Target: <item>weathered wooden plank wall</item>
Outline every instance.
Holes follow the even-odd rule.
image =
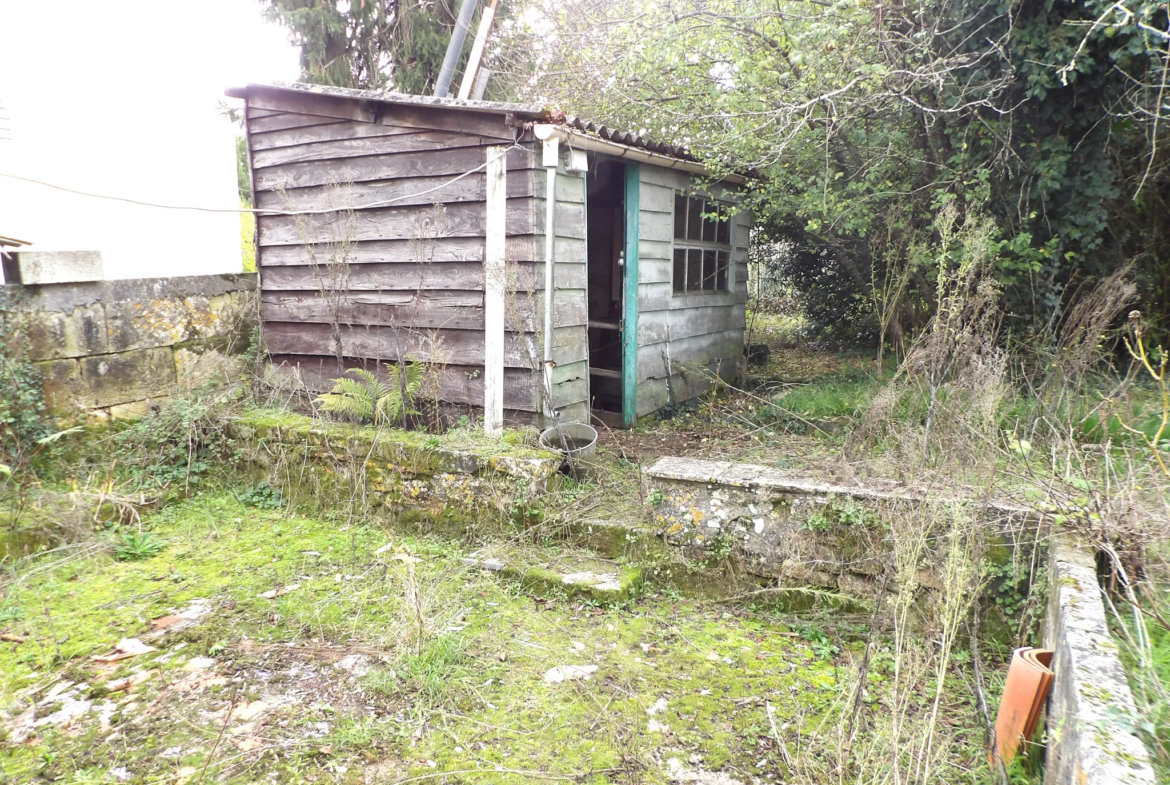
[[[485,164],[488,146],[512,145],[518,132],[502,115],[377,103],[252,87],[247,98],[247,122],[257,206],[286,211],[333,211],[325,215],[261,216],[257,224],[263,334],[274,363],[299,366],[309,386],[326,390],[338,374],[338,340],[344,367],[374,368],[403,356],[434,363],[442,402],[481,408],[484,400],[484,269],[487,178],[483,170],[452,180]],[[507,151],[505,262],[509,289],[504,347],[504,407],[514,415],[539,412],[540,393],[529,347],[539,344],[542,263],[536,218],[543,195],[535,192],[533,141]],[[574,356],[573,328],[585,320],[584,301],[558,301],[555,344],[560,357]],[[565,271],[564,285],[585,289],[583,264],[579,272]],[[573,380],[561,379],[567,391]]]
[[[731,218],[730,291],[675,293],[672,286],[673,264],[674,197],[676,190],[697,188],[696,179],[689,174],[642,164],[640,178],[638,305],[638,353],[637,416],[647,415],[667,405],[701,395],[709,389],[714,373],[729,379],[739,372],[742,356],[747,294],[747,246],[751,225],[750,214],[740,213]],[[728,198],[730,193],[718,188],[706,191],[715,198]]]
[[[344,367],[374,367],[407,355],[439,365],[440,400],[478,408],[483,405],[485,254],[487,175],[480,168],[491,146],[510,146],[506,155],[504,405],[510,414],[530,419],[541,411],[540,369],[543,312],[545,179],[538,167],[536,144],[527,133],[513,146],[519,132],[503,115],[391,104],[251,87],[246,107],[257,206],[286,211],[331,211],[324,215],[268,215],[258,219],[262,319],[269,350],[275,362],[301,366],[305,379],[318,390],[339,374],[336,357],[340,348]],[[645,164],[640,167],[637,411],[640,416],[704,392],[710,373],[735,374],[740,363],[746,298],[746,246],[751,218],[742,214],[733,219],[732,291],[677,294],[672,291],[673,191],[695,185],[692,176]],[[553,401],[564,420],[587,420],[589,392],[587,322],[587,217],[584,176],[560,170],[555,182],[557,263],[553,345]]]

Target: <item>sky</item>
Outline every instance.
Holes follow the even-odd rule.
[[[234,139],[238,129],[218,112],[225,89],[253,82],[292,81],[298,76],[298,54],[283,29],[264,20],[258,0],[116,0],[107,4],[90,0],[57,0],[50,4],[20,0],[0,0],[0,129],[0,160],[0,174],[16,175],[77,190],[153,202],[230,210],[237,206]],[[107,278],[151,277],[240,271],[241,263],[238,216],[154,209],[67,194],[0,176],[0,235],[30,241],[37,250],[101,250]]]

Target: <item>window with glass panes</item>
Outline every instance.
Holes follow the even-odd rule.
[[[729,272],[731,241],[731,227],[728,205],[717,201],[678,192],[675,196],[673,289],[675,293],[726,290],[730,289]]]

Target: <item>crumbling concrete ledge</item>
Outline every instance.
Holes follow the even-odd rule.
[[[1044,634],[1045,646],[1054,650],[1052,666],[1056,677],[1049,697],[1045,785],[1153,785],[1156,781],[1147,751],[1139,738],[1122,724],[1135,725],[1136,709],[1115,644],[1110,634],[1093,555],[1066,536],[1056,537],[1049,547],[1050,595]]]
[[[754,464],[679,457],[663,457],[645,471],[648,476],[665,480],[728,486],[748,491],[810,495],[826,497],[837,496],[869,501],[947,501],[946,495],[907,485],[899,481],[884,479],[867,479],[863,485],[844,485]],[[1034,515],[1033,509],[999,499],[988,499],[981,502],[987,509],[1009,515]]]
[[[965,508],[1003,534],[1003,543],[1014,540],[1007,533],[1027,529],[1035,533],[1038,518],[1032,510],[999,500],[981,498],[976,491],[967,496],[929,491],[888,480],[866,480],[864,484],[844,485],[759,465],[666,456],[643,470],[650,516],[656,533],[694,559],[704,559],[702,551],[738,553],[750,573],[786,584],[833,589],[854,597],[875,596],[893,574],[894,564],[888,530],[878,511],[881,506],[944,504]],[[917,579],[925,588],[941,588],[937,575],[923,568]],[[997,558],[1010,559],[1009,550],[1000,547]]]

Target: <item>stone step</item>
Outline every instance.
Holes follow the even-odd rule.
[[[641,520],[632,520],[612,518],[587,518],[570,522],[568,529],[569,539],[576,545],[590,550],[603,557],[611,559],[623,558],[636,560],[651,550],[660,547],[662,542],[654,527]]]
[[[555,553],[546,549],[535,551],[499,545],[492,545],[478,550],[462,560],[463,564],[471,568],[494,572],[533,588],[558,588],[572,595],[588,597],[602,602],[618,602],[635,597],[642,583],[641,570],[628,567],[578,551]]]

